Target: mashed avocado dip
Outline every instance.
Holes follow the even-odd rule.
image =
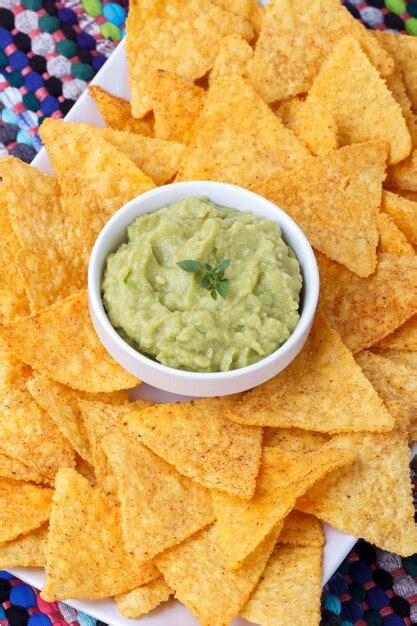
[[[299,321],[299,300],[302,281],[299,263],[294,253],[282,239],[279,226],[274,222],[257,218],[253,213],[220,206],[203,197],[192,197],[138,218],[129,226],[127,241],[108,257],[102,284],[103,301],[110,321],[123,338],[139,351],[170,367],[199,372],[227,371],[254,363],[273,352],[286,341]],[[176,263],[191,260],[216,267],[223,261],[230,261],[223,275],[227,285],[223,298],[200,285],[205,272],[185,271]]]

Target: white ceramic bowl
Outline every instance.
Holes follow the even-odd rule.
[[[283,210],[259,195],[240,187],[224,183],[204,181],[192,181],[172,184],[156,188],[137,197],[126,204],[107,223],[97,238],[90,257],[88,276],[89,308],[94,327],[105,348],[119,364],[135,376],[147,383],[162,390],[189,396],[219,396],[240,392],[259,385],[283,370],[297,355],[307,339],[315,313],[319,291],[319,276],[315,256],[307,239],[299,227]],[[137,217],[174,203],[188,196],[206,196],[217,204],[244,210],[250,210],[260,218],[266,218],[279,224],[285,241],[292,247],[300,263],[303,279],[303,288],[301,296],[301,318],[290,338],[276,351],[254,364],[226,372],[202,373],[185,371],[165,366],[145,356],[128,345],[113,328],[107,316],[102,302],[100,286],[107,256],[116,250],[126,238],[126,229]]]

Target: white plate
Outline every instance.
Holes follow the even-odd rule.
[[[198,622],[184,606],[175,601],[170,601],[146,616],[136,620],[126,619],[119,614],[113,601],[109,600],[83,601],[68,600],[69,605],[107,623],[118,626],[188,626],[198,626]],[[91,84],[97,84],[117,96],[129,99],[130,95],[128,86],[125,50],[124,42],[122,42],[93,80]],[[326,540],[324,552],[323,575],[323,584],[328,580],[355,544],[356,538],[324,525]],[[94,103],[87,93],[84,93],[65,118],[71,121],[81,121],[103,126],[104,122]],[[37,588],[42,588],[44,577],[43,570],[36,568],[16,568],[11,571],[19,578]],[[163,402],[187,399],[180,396],[175,396],[142,384],[136,393],[134,397],[145,397],[158,402]],[[45,150],[41,150],[32,164],[45,171],[50,172],[51,167]],[[233,621],[233,626],[243,626],[249,623],[245,620],[238,618]]]

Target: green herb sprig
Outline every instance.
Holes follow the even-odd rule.
[[[201,287],[208,290],[212,298],[216,301],[218,293],[222,298],[226,298],[229,290],[229,280],[223,276],[229,266],[231,261],[228,258],[220,262],[216,267],[212,267],[209,263],[203,263],[193,260],[185,260],[177,262],[177,265],[183,270],[190,273],[201,273],[200,284]]]

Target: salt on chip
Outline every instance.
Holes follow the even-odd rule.
[[[382,142],[369,142],[345,147],[324,156],[308,159],[296,169],[278,173],[266,180],[255,185],[251,189],[257,193],[268,198],[281,207],[299,224],[315,247],[328,257],[341,263],[360,276],[366,277],[374,271],[376,266],[376,249],[378,241],[377,219],[381,202],[382,184],[385,177],[386,144]]]
[[[248,499],[253,495],[261,457],[262,428],[255,426],[242,426],[225,418],[223,414],[226,408],[236,401],[236,396],[225,396],[218,398],[211,398],[183,403],[177,403],[156,405],[129,415],[125,418],[125,423],[131,433],[156,454],[175,467],[179,472],[206,487],[216,489]]]
[[[6,342],[11,352],[18,358],[43,374],[55,381],[73,388],[95,393],[102,392],[110,392],[135,386],[139,382],[128,373],[109,356],[94,331],[88,309],[87,295],[85,291],[81,291],[31,316],[20,319],[0,329],[0,335]]]
[[[248,71],[248,65],[253,55],[253,49],[247,41],[238,35],[227,35],[221,42],[218,54],[214,63],[213,69],[211,70],[209,79],[211,83],[222,78],[229,77],[235,72],[243,76],[247,77]]]
[[[102,444],[117,483],[117,492],[121,507],[121,522],[126,548],[139,560],[144,561],[183,541],[199,530],[214,522],[210,492],[179,473],[170,465],[129,435],[115,432],[104,437]]]
[[[46,551],[48,532],[48,524],[46,523],[36,529],[9,542],[0,545],[0,569],[8,569],[14,567],[44,567],[46,562]]]
[[[404,234],[409,242],[413,245],[417,245],[417,202],[407,199],[389,191],[384,191],[382,197],[382,210],[390,215],[398,227]]]
[[[79,227],[87,255],[100,230],[112,215],[128,201],[144,192],[154,188],[154,182],[132,163],[129,158],[102,137],[97,135],[96,129],[73,124],[64,127],[65,122],[49,118],[42,125],[40,134],[60,183],[65,211],[73,216]]]
[[[139,134],[147,136],[152,136],[154,131],[154,122],[151,114],[141,119],[138,119],[132,116],[130,102],[122,98],[116,97],[97,85],[89,85],[88,89],[88,93],[92,98],[97,106],[107,126],[116,130]]]
[[[0,545],[9,542],[38,528],[48,520],[50,514],[52,494],[52,489],[19,481],[8,480],[4,478],[0,480]]]
[[[286,128],[264,101],[258,96],[248,81],[237,73],[211,83],[202,112],[194,127],[193,140],[187,149],[178,175],[176,180],[218,180],[232,183],[247,187],[276,173],[296,166],[311,155],[308,150],[292,131]]]
[[[361,278],[340,265],[328,259],[323,255],[317,252],[320,273],[321,285],[319,306],[332,326],[338,331],[347,347],[354,352],[372,346],[399,327],[417,311],[417,257],[381,254],[378,260],[376,272],[367,278]]]
[[[414,256],[415,252],[413,248],[406,238],[402,231],[397,227],[391,216],[384,212],[380,212],[377,219],[379,234],[378,253],[388,253],[403,256]]]
[[[417,315],[414,315],[401,326],[391,334],[386,337],[375,346],[378,348],[412,351],[417,351]]]
[[[156,563],[168,585],[175,590],[175,597],[187,607],[196,617],[202,626],[226,626],[237,615],[261,576],[278,537],[278,530],[273,531],[239,569],[233,571],[228,568],[219,549],[217,527],[214,525],[196,534],[190,539],[175,547],[156,558]]]
[[[105,496],[74,470],[63,469],[57,475],[49,528],[45,584],[41,594],[42,598],[48,602],[70,598],[100,598],[127,592],[158,577],[159,573],[152,563],[141,563],[130,554],[124,547],[120,523],[118,507],[110,506]]]
[[[263,448],[262,462],[254,496],[249,503],[235,496],[213,491],[213,506],[218,528],[219,542],[225,560],[230,568],[234,569],[240,566],[274,528],[282,524],[284,519],[294,507],[297,499],[326,474],[346,464],[352,463],[354,455],[343,450],[336,450],[325,443],[324,447],[305,453],[289,451],[279,447]]]
[[[174,0],[168,3],[153,1],[144,6],[140,1],[134,0],[127,21],[128,38],[126,48],[132,99],[131,103],[133,115],[140,118],[152,108],[152,99],[150,95],[150,83],[154,71],[161,69],[174,73],[185,80],[192,81],[203,76],[210,70],[217,54],[221,39],[226,35],[235,33],[249,40],[253,37],[253,30],[249,22],[240,16],[224,10],[208,0]]]
[[[263,445],[271,447],[278,446],[283,447],[289,451],[310,451],[325,444],[330,438],[330,436],[323,433],[304,430],[296,428],[274,428],[266,427],[264,430]]]
[[[320,99],[308,99],[299,106],[293,121],[291,128],[306,144],[310,150],[314,155],[321,156],[328,154],[333,151],[338,147],[338,130],[335,118],[327,106]]]
[[[162,139],[188,144],[190,140],[194,124],[201,112],[204,103],[205,91],[200,87],[179,77],[172,73],[162,70],[157,70],[154,75],[149,88],[155,120],[155,136]]]
[[[350,351],[343,343],[337,332],[330,327],[323,315],[318,313],[307,341],[299,355],[280,373],[268,381],[246,393],[226,410],[225,416],[241,424],[287,428],[293,427],[330,433],[359,431],[366,430],[380,432],[391,430],[395,423],[385,408],[380,398],[355,361]]]
[[[295,546],[316,547],[323,547],[324,543],[324,537],[321,522],[316,518],[296,510],[294,510],[285,518],[283,527],[278,539],[279,544]]]
[[[334,472],[312,487],[297,503],[298,509],[316,516],[342,531],[357,536],[377,545],[382,549],[406,556],[417,552],[417,531],[414,520],[414,511],[409,470],[409,450],[406,433],[397,430],[387,434],[354,433],[336,436],[329,444],[341,449],[349,450],[357,455],[357,460],[344,471]]]
[[[386,84],[361,48],[359,42],[350,35],[339,41],[324,62],[310,89],[306,99],[306,106],[309,106],[309,101],[319,101],[331,111],[337,124],[339,145],[345,145],[373,140],[387,141],[390,147],[389,163],[397,163],[409,155],[412,147],[410,134],[403,116],[401,107],[390,92]]]
[[[53,484],[53,478],[47,476],[35,467],[22,463],[19,459],[0,453],[0,476],[5,478],[17,480],[26,481],[44,484]],[[28,457],[28,463],[30,460]]]
[[[166,583],[162,577],[150,582],[127,593],[114,597],[119,611],[124,617],[131,618],[137,618],[148,613],[161,604],[169,599],[174,592]]]
[[[254,58],[250,70],[250,77],[260,95],[269,103],[308,91],[324,59],[332,50],[335,44],[345,35],[350,33],[358,39],[372,62],[383,76],[390,75],[394,66],[390,57],[367,30],[358,21],[354,19],[338,0],[311,0],[306,4],[304,0],[271,0],[266,8],[261,27],[260,35],[255,48]]]

